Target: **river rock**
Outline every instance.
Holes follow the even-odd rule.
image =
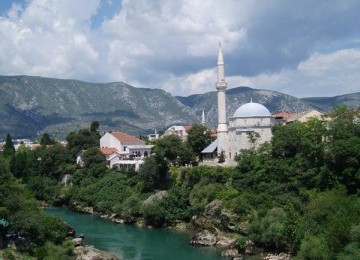
[[[91,246],[85,245],[87,246],[79,246],[74,248],[76,249],[73,250],[75,257],[76,260],[119,260],[119,258],[113,255],[106,252],[101,251]]]
[[[221,210],[220,208],[223,202],[221,200],[215,199],[215,200],[206,205],[204,211],[204,215],[207,217],[213,218],[216,217],[221,214]]]
[[[79,212],[90,214],[95,214],[96,212],[93,207],[83,207],[79,205],[75,202],[71,201],[70,203],[69,201],[69,208],[72,210]]]
[[[215,224],[213,220],[202,215],[197,215],[192,217],[192,221],[191,222],[194,227],[194,228],[202,230],[203,229],[209,230],[212,232],[216,232],[217,229]]]
[[[228,247],[234,245],[236,241],[236,239],[227,237],[223,235],[220,235],[216,236],[216,246],[224,247]]]
[[[160,191],[148,197],[143,203],[144,205],[148,205],[152,203],[153,203],[154,200],[160,200],[165,196],[167,195],[167,191],[163,190],[165,191]]]
[[[188,224],[184,222],[178,222],[172,227],[175,229],[181,231],[187,230],[188,228]]]
[[[291,255],[287,253],[283,253],[275,254],[270,253],[266,255],[263,259],[268,260],[289,260],[291,259]]]
[[[82,246],[83,244],[83,238],[79,237],[72,239],[72,241],[75,247]]]
[[[227,257],[233,259],[240,259],[238,260],[242,259],[242,255],[240,253],[238,249],[234,248],[229,248],[231,249],[224,250],[221,254],[222,257]]]
[[[217,240],[215,235],[206,230],[203,231],[198,233],[193,236],[190,242],[191,245],[210,246],[214,246],[216,244]]]
[[[245,254],[249,255],[253,253],[254,247],[255,245],[253,241],[249,240],[248,239],[245,243],[244,248]]]

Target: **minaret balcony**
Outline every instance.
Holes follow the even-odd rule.
[[[216,85],[217,90],[225,90],[227,88],[227,84],[224,80],[224,82],[217,82]]]

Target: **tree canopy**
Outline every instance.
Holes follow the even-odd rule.
[[[211,135],[211,131],[209,130],[204,126],[200,124],[194,124],[190,130],[188,132],[187,141],[190,146],[193,150],[197,156],[201,157],[201,151],[209,145],[214,139]]]

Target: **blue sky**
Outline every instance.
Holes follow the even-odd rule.
[[[206,0],[122,0],[19,0],[12,1],[0,0],[0,75],[35,75],[47,77],[69,78],[93,82],[123,81],[136,87],[161,88],[175,95],[186,95],[215,91],[217,47],[220,40],[223,48],[228,87],[247,86],[278,91],[300,97],[313,96],[332,96],[360,91],[360,0],[302,0],[241,0]]]

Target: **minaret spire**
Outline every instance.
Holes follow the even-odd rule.
[[[218,92],[218,125],[217,129],[218,145],[218,156],[222,153],[226,153],[228,149],[228,134],[226,114],[226,100],[225,91],[227,87],[227,84],[225,80],[225,76],[224,61],[221,47],[221,43],[219,43],[218,55],[217,68],[217,77],[216,88]]]
[[[206,123],[205,120],[205,113],[203,108],[202,115],[202,119],[201,123],[204,127]]]
[[[223,89],[225,90],[227,86],[227,84],[225,80],[225,76],[224,61],[221,47],[221,43],[219,43],[218,53],[217,70],[217,81],[216,85],[217,89]]]

